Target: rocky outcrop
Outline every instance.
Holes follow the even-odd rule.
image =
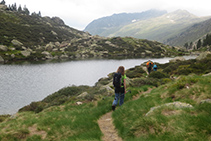
[[[10,42],[15,46],[22,46],[24,44],[19,41],[14,39]]]
[[[170,62],[183,61],[185,61],[185,58],[183,57],[176,57],[172,59],[168,62]]]
[[[210,52],[204,52],[202,53],[195,59],[200,60],[201,60],[207,57],[208,54],[211,54]]]
[[[0,56],[0,63],[4,63],[4,59]]]
[[[83,93],[76,97],[79,98],[84,98],[89,94],[87,92],[83,92]]]
[[[7,51],[8,50],[7,46],[1,45],[0,46],[0,51]]]
[[[163,107],[172,107],[181,109],[184,108],[193,108],[193,106],[189,104],[180,102],[172,102],[174,103],[169,103],[159,106],[150,108],[150,111],[145,114],[145,116],[147,116],[154,112],[155,110],[160,108]]]

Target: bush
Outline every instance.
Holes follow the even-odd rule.
[[[155,78],[159,79],[163,78],[167,78],[171,77],[167,74],[159,71],[152,71],[154,72],[150,73],[149,77],[151,78]]]
[[[137,78],[133,80],[131,85],[134,87],[140,87],[145,85],[149,85],[156,86],[156,87],[160,85],[161,83],[162,82],[158,79],[152,78]]]
[[[146,73],[142,68],[141,66],[135,66],[135,68],[132,68],[126,71],[126,73],[127,77],[131,78],[135,78],[143,76],[144,73]]]

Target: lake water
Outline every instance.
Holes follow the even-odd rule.
[[[15,65],[0,65],[0,114],[13,114],[17,112],[21,108],[29,104],[33,101],[39,101],[43,99],[50,94],[55,92],[64,87],[74,85],[85,85],[94,86],[97,81],[102,77],[106,77],[109,73],[117,71],[118,66],[123,65],[127,69],[128,69],[141,64],[149,59],[147,59],[137,59],[115,60],[87,60],[73,61],[58,63],[35,64]],[[153,57],[152,61],[160,63],[168,63],[171,58],[164,58],[154,59]],[[184,57],[187,59],[195,57]]]

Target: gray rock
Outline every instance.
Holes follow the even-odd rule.
[[[170,62],[183,61],[185,61],[185,58],[183,57],[176,57],[172,59],[168,62]]]
[[[0,10],[6,10],[7,8],[7,6],[5,5],[0,4]]]
[[[206,100],[201,100],[200,104],[201,102],[201,104],[204,103],[211,103],[211,99],[204,99]]]
[[[182,109],[183,108],[193,108],[193,106],[189,104],[180,102],[171,102],[173,103],[169,103],[159,106],[150,108],[150,111],[148,113],[147,112],[145,116],[147,116],[153,112],[155,110],[162,107],[167,106],[168,107],[173,106],[173,107]]]
[[[23,45],[20,41],[14,39],[10,42],[14,45],[17,46],[22,46]]]
[[[0,56],[0,63],[4,63],[4,59]]]
[[[7,51],[8,50],[7,46],[1,45],[0,46],[0,51]]]
[[[10,55],[12,56],[10,57],[15,58],[15,55],[13,54]]]
[[[211,74],[211,72],[207,74],[202,75],[205,76],[210,76]]]
[[[62,59],[68,59],[68,55],[63,54],[59,57]]]
[[[200,54],[196,59],[198,60],[202,60],[202,59],[206,58],[207,55],[211,53],[209,52],[204,52]]]
[[[51,41],[50,43],[46,45],[45,49],[48,51],[52,51],[52,50],[55,46]]]
[[[23,50],[25,51],[21,51],[21,54],[26,57],[30,56],[31,54],[31,52],[27,50]]]
[[[84,98],[89,94],[87,92],[83,92],[83,93],[76,97],[79,98]]]

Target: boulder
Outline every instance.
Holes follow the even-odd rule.
[[[79,98],[84,98],[89,94],[87,92],[83,92],[83,93],[76,97]]]
[[[183,57],[176,57],[172,59],[168,62],[170,62],[183,61],[185,61],[185,58]]]
[[[82,105],[84,103],[80,102],[76,102],[77,105]]]
[[[10,42],[15,46],[22,46],[24,44],[19,41],[14,39]]]
[[[56,46],[51,42],[45,46],[45,49],[48,51],[52,51],[52,49]]]
[[[206,100],[201,100],[200,104],[205,103],[211,103],[211,99],[204,99]]]
[[[1,45],[0,46],[0,51],[7,51],[8,50],[7,46]]]
[[[60,57],[60,59],[68,59],[69,58],[68,55],[62,54]]]
[[[193,108],[193,106],[187,103],[183,103],[178,101],[177,102],[167,103],[163,105],[155,107],[150,108],[150,111],[146,113],[145,117],[146,116],[147,116],[153,112],[155,111],[153,110],[155,110],[162,107],[166,106],[167,107],[173,107],[181,109],[184,108]]]
[[[27,50],[23,50],[25,51],[21,51],[21,54],[25,57],[27,57],[31,55],[31,52]]]
[[[196,59],[197,60],[201,60],[205,58],[206,58],[209,53],[208,52],[204,52],[200,54]]]
[[[4,59],[0,56],[0,63],[4,63]]]
[[[52,17],[51,20],[59,25],[65,25],[64,21],[58,17]]]
[[[5,5],[0,4],[0,10],[7,10],[7,6]]]
[[[210,73],[205,74],[202,76],[210,76],[211,75],[211,71]]]

